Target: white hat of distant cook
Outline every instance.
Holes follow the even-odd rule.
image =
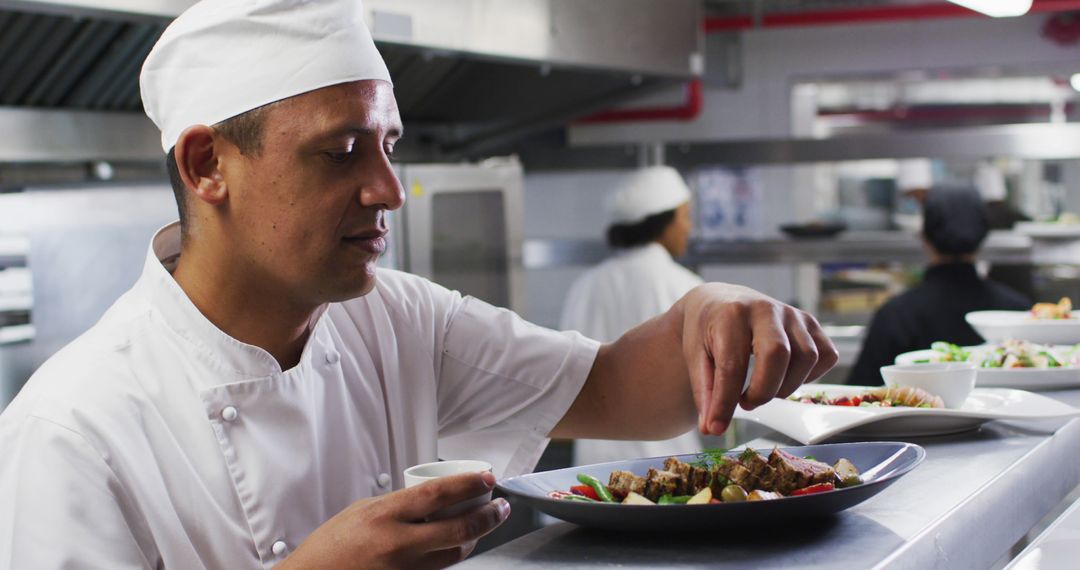
[[[144,62],[140,78],[141,95],[146,113],[162,132],[162,147],[168,153],[185,129],[194,125],[212,125],[273,102],[332,85],[359,80],[381,80],[390,82],[390,75],[363,19],[363,6],[359,0],[202,0],[180,15],[165,31]]]
[[[635,224],[650,216],[674,209],[690,201],[691,193],[680,174],[673,168],[665,166],[655,166],[642,169],[628,176],[607,199],[607,210],[610,224]]]
[[[981,162],[977,165],[974,183],[983,200],[990,202],[1006,200],[1007,195],[1007,190],[1004,173],[998,167],[991,163]]]
[[[903,191],[921,189],[931,189],[933,182],[932,163],[927,159],[909,159],[900,161],[896,183],[899,190]]]

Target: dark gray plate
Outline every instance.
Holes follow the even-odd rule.
[[[917,445],[898,442],[859,442],[781,448],[790,453],[800,456],[812,455],[819,460],[831,464],[840,458],[848,458],[863,473],[864,483],[858,486],[824,493],[764,501],[700,505],[686,505],[644,506],[579,502],[552,499],[547,496],[553,490],[567,490],[577,483],[577,473],[588,473],[606,482],[613,470],[626,470],[643,476],[650,467],[662,468],[665,457],[604,463],[531,474],[510,478],[499,482],[498,487],[543,512],[560,519],[584,526],[620,530],[662,532],[786,524],[791,520],[822,516],[845,510],[875,495],[920,463],[925,456],[925,450]],[[680,459],[687,462],[697,460],[696,455],[681,455]],[[757,450],[767,455],[772,449]]]

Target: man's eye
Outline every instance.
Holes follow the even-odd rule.
[[[345,152],[326,152],[324,153],[327,158],[331,163],[338,164],[342,164],[347,161],[351,153],[347,151]]]

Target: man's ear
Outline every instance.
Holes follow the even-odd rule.
[[[174,148],[174,154],[179,174],[185,185],[196,198],[211,205],[220,205],[227,199],[227,186],[219,167],[220,153],[219,141],[210,127],[203,125],[196,125],[183,130]]]

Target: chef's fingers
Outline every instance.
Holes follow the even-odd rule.
[[[684,343],[684,356],[690,378],[691,388],[695,406],[698,411],[698,430],[703,434],[708,434],[710,416],[708,415],[712,397],[714,371],[712,357],[704,344],[696,323],[689,327],[693,333],[687,335],[688,342]]]
[[[810,373],[816,366],[819,359],[817,344],[808,329],[802,312],[787,306],[784,311],[784,319],[785,327],[791,352],[787,370],[781,386],[776,396],[781,398],[785,398],[790,395],[800,386],[807,381]]]
[[[422,546],[424,551],[433,552],[451,549],[472,543],[491,532],[505,521],[510,513],[510,505],[504,498],[498,498],[472,510],[459,515],[448,518],[415,525],[412,529],[417,544]]]
[[[439,510],[490,492],[495,485],[495,476],[489,472],[482,473],[470,473],[441,477],[401,491],[393,494],[398,519],[404,522],[414,522],[422,520]]]
[[[722,434],[729,425],[735,408],[739,403],[746,377],[751,348],[749,320],[749,308],[741,304],[731,304],[720,315],[714,315],[711,321],[705,325],[704,341],[711,356],[713,370],[711,396],[706,414],[707,428],[706,433],[717,435]]]
[[[818,379],[836,365],[839,359],[839,352],[833,343],[828,337],[816,319],[811,315],[807,313],[803,313],[803,319],[806,327],[817,348],[818,358],[817,362],[808,375],[807,381],[811,382]]]
[[[773,301],[761,301],[751,304],[751,318],[750,322],[753,339],[753,353],[755,357],[755,364],[748,389],[743,393],[740,403],[744,409],[752,409],[773,399],[781,387],[789,365],[792,350],[784,326],[782,315],[785,306]]]

